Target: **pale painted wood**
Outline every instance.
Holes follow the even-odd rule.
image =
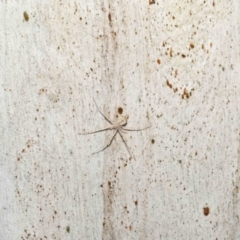
[[[0,202],[1,206],[0,225],[0,239],[111,239],[184,239],[240,239],[239,217],[240,213],[239,197],[240,177],[239,173],[240,159],[240,141],[239,137],[240,115],[240,65],[239,56],[240,6],[239,1],[156,1],[153,5],[147,1],[0,1],[0,27],[1,133]],[[121,139],[118,135],[109,148],[95,156],[90,154],[110,142],[111,132],[83,135],[77,134],[85,131],[96,130],[109,125],[100,114],[93,102],[93,97],[105,115],[112,119],[119,107],[123,107],[123,114],[129,114],[128,127],[144,127],[151,123],[151,128],[141,132],[124,133],[124,137],[134,157],[130,157]]]

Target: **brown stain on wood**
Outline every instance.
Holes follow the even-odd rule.
[[[109,22],[113,21],[112,20],[110,12],[108,15]]]
[[[182,99],[188,99],[191,95],[192,97],[192,91],[194,91],[194,89],[193,87],[190,91],[186,89],[186,86],[183,90],[183,92],[181,96],[182,96]]]
[[[155,4],[155,0],[149,0],[149,5]]]
[[[25,21],[29,21],[29,16],[27,12],[25,10],[23,14]]]
[[[207,216],[209,215],[210,211],[209,207],[204,207],[203,210],[204,215]]]
[[[169,80],[166,80],[166,83],[169,88],[173,89],[174,93],[178,91],[178,88],[177,87],[173,88],[172,82],[171,84]],[[177,70],[176,69],[176,71],[177,71]]]
[[[68,226],[67,225],[66,230],[69,234],[70,230],[70,227]]]
[[[172,88],[172,84],[168,81],[170,80],[166,80],[166,83],[169,88]]]
[[[118,109],[118,113],[121,114],[123,113],[123,110],[120,106]]]

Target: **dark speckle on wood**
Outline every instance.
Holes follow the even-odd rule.
[[[108,17],[108,18],[111,23],[111,14],[109,12]]]
[[[23,14],[25,21],[28,21],[29,20],[29,16],[27,12],[25,10]]]
[[[203,210],[205,216],[208,216],[210,212],[210,211],[209,207],[204,207]]]

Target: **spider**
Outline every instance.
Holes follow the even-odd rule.
[[[122,115],[119,117],[119,115],[116,115],[117,121],[115,122],[110,121],[102,112],[99,108],[95,100],[96,99],[93,99],[96,106],[101,115],[102,115],[107,122],[111,124],[111,126],[106,128],[90,132],[83,133],[79,133],[79,135],[85,135],[92,134],[105,131],[114,130],[115,130],[115,132],[110,141],[107,145],[98,151],[91,153],[94,154],[95,154],[103,151],[109,147],[110,147],[113,141],[117,134],[119,134],[130,156],[131,158],[132,156],[132,155],[128,146],[126,142],[123,137],[122,133],[126,132],[127,131],[141,131],[147,129],[151,127],[151,125],[147,127],[140,129],[133,129],[125,128],[128,122],[128,120],[129,116],[127,115],[124,116]],[[121,109],[120,107],[118,113],[122,114],[122,107]]]

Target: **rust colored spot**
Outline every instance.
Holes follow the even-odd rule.
[[[155,4],[155,0],[149,0],[149,5]]]
[[[202,44],[202,48],[204,51],[204,44]]]
[[[111,187],[111,182],[109,180],[108,185],[110,189]]]
[[[138,205],[138,201],[137,200],[134,202],[136,206]]]
[[[193,49],[194,48],[194,44],[192,43],[190,43],[190,47]]]
[[[25,151],[25,149],[22,149],[22,153],[26,152]]]
[[[130,224],[129,228],[130,232],[132,230],[132,226]]]
[[[159,65],[161,63],[160,59],[158,59],[157,62]]]
[[[123,113],[123,110],[120,106],[118,109],[118,113],[121,114]]]
[[[29,17],[26,11],[25,10],[23,14],[25,21],[28,21],[29,19]]]
[[[210,211],[209,207],[204,207],[203,210],[205,216],[208,216],[210,212]]]
[[[168,85],[171,89],[172,88],[172,84],[167,80],[166,81],[167,87]]]
[[[154,138],[153,140],[152,138],[151,143],[154,144],[155,142]]]
[[[108,17],[108,18],[111,23],[111,14],[109,12]]]
[[[182,54],[182,58],[185,58],[187,56],[184,54]]]
[[[182,98],[183,100],[186,96],[187,100],[191,95],[187,90],[185,87],[182,94]]]
[[[212,6],[215,7],[215,2],[213,0]]]
[[[171,58],[173,56],[173,52],[171,47],[170,49],[170,52],[169,53]]]
[[[195,156],[199,155],[198,154],[197,150],[195,153]]]

